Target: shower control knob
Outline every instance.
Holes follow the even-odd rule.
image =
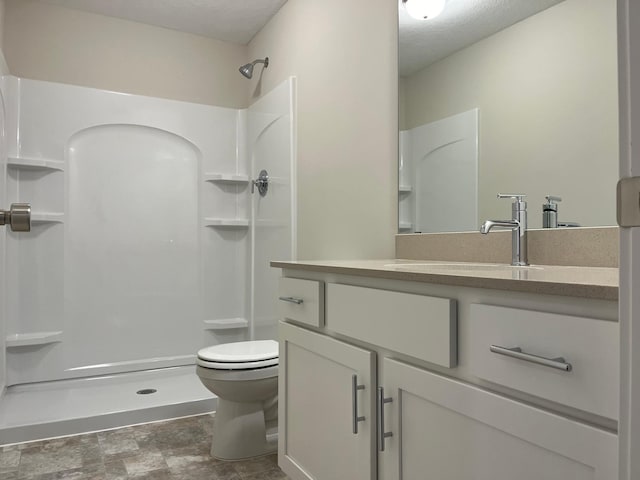
[[[0,210],[0,226],[5,225],[9,225],[12,231],[17,232],[29,232],[31,229],[31,205],[27,203],[13,203],[9,210]]]
[[[251,181],[251,193],[255,193],[254,192],[255,187],[257,187],[259,194],[264,197],[268,193],[269,179],[268,172],[262,169],[257,179]]]

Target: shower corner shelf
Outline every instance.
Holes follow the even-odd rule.
[[[205,173],[204,176],[205,181],[210,182],[230,183],[239,184],[245,184],[249,182],[249,179],[247,175],[230,174],[214,173]]]
[[[64,223],[64,213],[54,212],[34,212],[31,216],[31,220],[32,224],[39,224],[60,223]]]
[[[55,331],[53,332],[39,332],[20,334],[12,334],[7,336],[5,340],[7,348],[25,347],[30,346],[46,345],[61,342],[63,333],[62,331]]]
[[[399,193],[408,193],[412,192],[413,189],[411,185],[399,185]]]
[[[51,170],[64,171],[64,162],[62,161],[43,158],[13,156],[9,156],[6,164],[10,167],[17,167],[26,169],[43,170]]]
[[[206,320],[204,322],[204,330],[224,330],[246,328],[248,327],[248,321],[243,318],[226,318],[228,319]]]
[[[223,227],[230,228],[228,227],[237,228],[245,228],[249,226],[249,219],[234,219],[226,218],[228,219],[220,218],[204,218],[204,226],[209,227]]]

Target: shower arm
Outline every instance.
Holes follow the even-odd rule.
[[[254,64],[252,65],[260,64],[264,64],[265,68],[267,68],[269,64],[269,57],[265,57],[265,59],[257,59],[250,63]]]

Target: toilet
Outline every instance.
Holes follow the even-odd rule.
[[[222,344],[201,349],[197,355],[197,374],[204,386],[218,397],[218,404],[214,422],[211,452],[213,457],[223,460],[239,460],[274,453],[277,449],[277,405],[278,383],[278,342],[271,340],[263,340]]]

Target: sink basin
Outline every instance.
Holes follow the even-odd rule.
[[[386,264],[385,267],[391,268],[404,271],[418,271],[427,273],[431,272],[438,273],[460,273],[464,272],[469,273],[473,273],[494,272],[498,273],[502,272],[507,273],[517,271],[544,270],[542,266],[515,266],[503,264],[449,262],[432,262],[428,263],[398,263]]]

